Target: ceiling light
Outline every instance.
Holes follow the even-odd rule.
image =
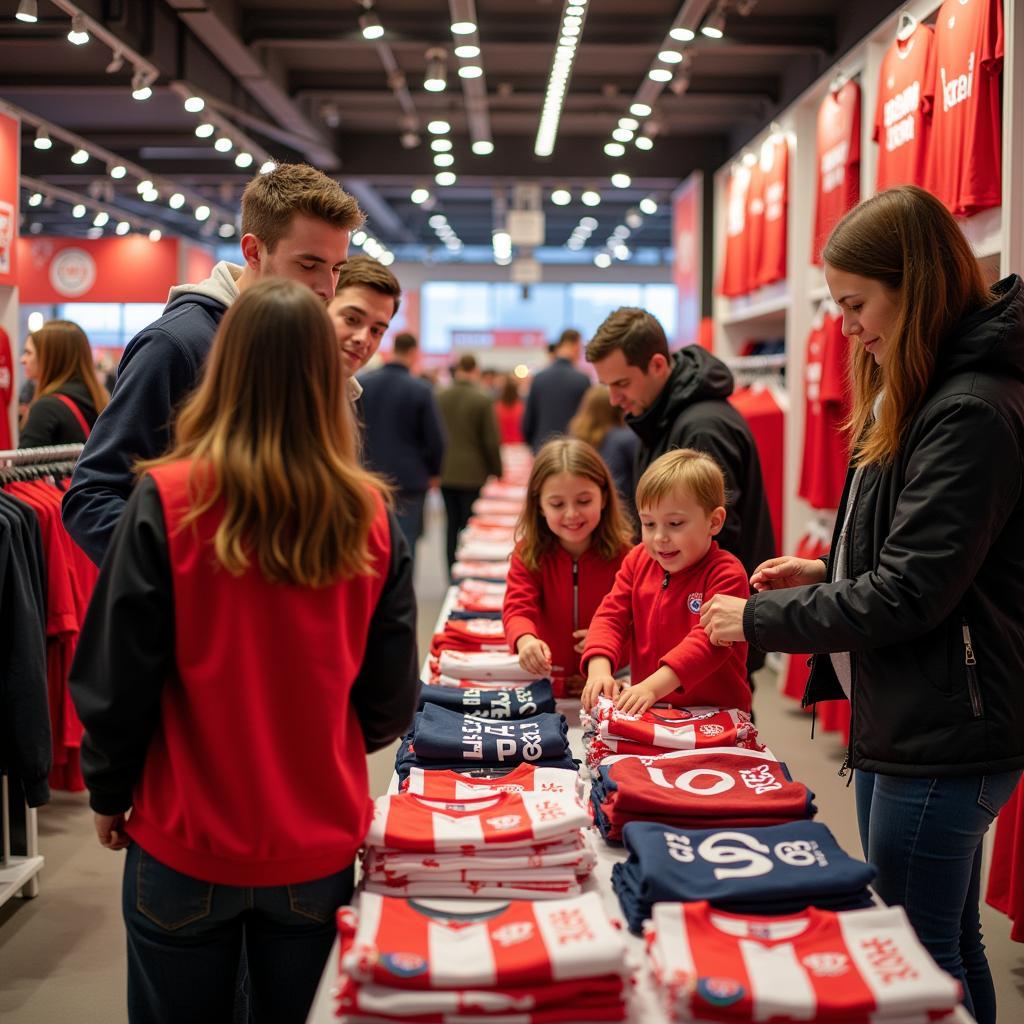
[[[472,142],[471,148],[472,152],[477,155],[489,155],[493,153],[494,149],[494,143],[490,140],[483,139]]]
[[[432,151],[440,153],[452,151],[453,145],[450,139],[440,138],[431,139],[430,147]]]
[[[272,160],[267,160],[261,165],[259,174],[263,174],[270,173],[276,170],[277,166],[276,162]]]
[[[634,135],[633,131],[626,128],[620,127],[613,130],[612,134],[612,138],[621,143],[623,143],[631,141]]]
[[[194,212],[195,219],[199,221],[204,221],[208,219],[211,212],[209,207],[205,205],[199,205]]]
[[[77,203],[72,208],[72,216],[77,219],[84,217],[87,211],[85,204]]]
[[[477,31],[477,25],[469,20],[455,22],[451,24],[451,32],[455,35],[470,35]]]
[[[146,202],[156,202],[159,198],[159,192],[155,187],[149,189],[142,194],[141,198]]]
[[[648,78],[653,81],[661,83],[666,83],[672,80],[673,73],[666,68],[656,67],[649,70],[648,74]]]
[[[553,204],[560,206],[567,206],[571,201],[572,197],[570,192],[564,188],[556,188],[552,192],[550,197]]]
[[[583,248],[584,242],[577,237],[572,237],[567,243],[568,248],[573,251],[578,251]]]
[[[86,232],[86,237],[91,240],[94,240],[102,237],[103,233],[103,228],[89,227]]]
[[[144,179],[137,184],[137,193],[141,195],[153,187],[153,182],[148,179]]]
[[[215,150],[222,153],[228,153],[233,147],[233,143],[231,139],[226,136],[219,136],[214,143]]]
[[[184,109],[190,113],[197,113],[202,111],[205,106],[205,102],[203,98],[199,96],[193,95],[185,99],[184,104]]]
[[[639,128],[639,121],[631,117],[621,117],[618,122],[618,127],[635,131]]]
[[[254,163],[254,158],[252,154],[246,151],[242,151],[237,154],[234,161],[236,166],[243,169],[250,167]]]
[[[426,68],[424,80],[424,89],[431,92],[441,92],[445,90],[447,85],[447,70],[444,50],[439,48],[432,48],[426,52]]]
[[[195,130],[195,135],[199,138],[207,138],[213,135],[216,129],[212,123],[205,122],[198,125]]]
[[[620,157],[624,155],[625,151],[625,147],[618,142],[610,142],[604,145],[604,151],[606,155],[614,157]]]
[[[510,234],[506,231],[502,230],[497,230],[492,233],[492,243],[495,259],[507,259],[511,257],[512,251],[512,242]]]
[[[725,33],[725,17],[720,3],[715,10],[705,21],[701,28],[701,33],[709,38],[716,39],[722,39]]]
[[[624,173],[616,173],[611,176],[611,183],[615,188],[624,189],[630,187],[631,183],[631,179],[629,175]]]
[[[648,117],[652,112],[652,108],[648,104],[637,102],[631,104],[630,108],[630,113],[638,117]]]
[[[79,148],[72,153],[70,158],[72,163],[79,165],[86,163],[89,159],[89,154],[85,149]]]
[[[126,167],[122,164],[115,164],[108,167],[108,172],[111,178],[118,180],[124,178],[127,172]]]
[[[93,226],[102,228],[109,222],[110,218],[108,213],[104,211],[100,211],[95,215],[93,222]]]
[[[457,177],[455,173],[450,171],[442,171],[435,175],[435,180],[438,185],[445,187],[455,184]]]
[[[133,98],[139,101],[144,101],[149,99],[152,95],[151,85],[154,78],[144,70],[140,68],[136,68],[132,78],[131,86]]]
[[[351,242],[358,247],[362,247],[367,238],[366,232],[360,229],[354,232],[351,237]]]
[[[80,12],[72,15],[70,30],[67,35],[67,39],[75,45],[82,45],[88,43],[90,39],[83,14]]]
[[[605,252],[601,252],[596,254],[593,261],[595,266],[602,269],[610,267],[612,261],[610,255]]]
[[[15,16],[17,20],[27,23],[34,23],[38,21],[37,0],[20,0]]]
[[[152,88],[147,84],[141,86],[137,89],[133,89],[132,94],[133,99],[140,101],[148,100],[152,95]]]
[[[450,122],[439,119],[430,121],[427,126],[427,129],[430,134],[441,135],[448,133],[451,129]]]
[[[654,142],[650,137],[644,136],[637,136],[634,141],[635,146],[639,149],[646,151],[653,149]]]
[[[635,230],[639,228],[643,223],[643,219],[639,212],[635,210],[629,210],[624,219],[626,224],[630,229]]]
[[[655,214],[658,209],[658,204],[652,197],[646,197],[640,201],[639,209],[645,214],[649,216]]]
[[[380,263],[385,266],[389,266],[394,262],[395,258],[394,254],[389,251],[385,251],[379,258]]]
[[[400,136],[400,143],[404,149],[412,149],[420,146],[420,137],[415,131],[405,131]]]
[[[594,190],[585,190],[581,196],[581,200],[585,206],[595,207],[600,204],[601,200],[600,193]]]
[[[615,258],[622,261],[630,259],[630,250],[625,244],[620,244],[614,247],[614,252]]]
[[[461,44],[456,46],[454,52],[457,57],[464,59],[471,59],[480,56],[480,47],[474,44]]]
[[[359,24],[364,38],[371,41],[381,38],[384,34],[384,30],[377,15],[371,10],[368,11],[359,17]]]
[[[156,242],[160,241],[162,237],[162,233],[160,229],[154,228],[149,231],[148,237],[151,242]]]
[[[682,42],[689,42],[695,39],[695,34],[693,30],[683,27],[676,27],[669,30],[669,36],[674,40]]]
[[[436,153],[433,158],[434,165],[438,167],[449,167],[453,165],[455,161],[454,156],[450,153]]]
[[[31,194],[28,200],[28,206],[35,207],[41,205],[43,201],[43,197],[42,193],[36,192]]]
[[[473,79],[481,77],[483,73],[482,68],[476,65],[468,65],[461,66],[458,71],[459,77],[466,79]]]
[[[173,209],[178,209],[184,205],[185,201],[185,196],[179,192],[175,192],[168,198],[168,205]]]
[[[237,230],[232,222],[226,222],[221,224],[218,230],[219,236],[223,238],[229,238],[234,236]]]
[[[34,147],[39,150],[47,150],[51,148],[53,144],[46,128],[40,126],[37,130],[34,141]]]
[[[129,222],[123,220],[119,221],[115,229],[115,233],[120,236],[123,236],[129,233],[131,226]]]
[[[442,214],[435,214],[430,217],[428,221],[429,226],[436,230],[447,224],[447,218]]]
[[[587,216],[581,219],[579,227],[586,230],[589,233],[596,229],[598,225],[598,222],[596,218]]]
[[[413,190],[410,196],[411,201],[415,204],[420,205],[428,201],[430,197],[430,193],[428,189],[420,187]]]
[[[576,4],[575,5],[571,5],[566,8],[566,14],[570,16],[581,16],[584,12],[585,9],[582,5]]]
[[[658,59],[667,64],[673,64],[680,63],[683,59],[683,55],[681,52],[674,50],[664,50],[658,53]]]

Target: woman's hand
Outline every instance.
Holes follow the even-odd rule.
[[[550,647],[533,634],[525,634],[517,640],[517,651],[520,667],[524,670],[540,677],[550,675],[552,669]]]
[[[742,642],[746,640],[743,629],[743,615],[746,603],[746,599],[718,593],[700,607],[700,623],[712,644],[718,646],[727,646],[734,642]]]
[[[573,632],[573,637],[576,642],[573,649],[577,653],[582,654],[584,649],[587,633],[587,629],[578,629]]]
[[[794,556],[780,556],[761,563],[751,576],[751,584],[756,591],[776,590],[809,584],[824,583],[826,574],[825,563],[818,559],[805,559]]]
[[[119,850],[127,848],[131,842],[124,830],[125,824],[125,814],[105,815],[94,813],[94,823],[98,839],[101,845],[111,850]]]
[[[608,672],[597,672],[589,676],[581,696],[581,705],[585,711],[590,712],[596,703],[599,696],[604,696],[614,699],[623,685]]]

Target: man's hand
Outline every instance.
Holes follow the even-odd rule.
[[[750,581],[755,590],[760,591],[784,589],[797,586],[824,582],[826,574],[824,562],[819,559],[805,559],[794,556],[781,556],[764,561],[755,569]]]
[[[127,848],[131,842],[124,830],[125,822],[125,812],[117,815],[104,815],[94,812],[94,823],[99,842],[104,847],[111,850],[121,850]]]
[[[700,623],[712,644],[718,646],[727,646],[734,642],[742,642],[746,640],[743,629],[743,616],[746,599],[718,593],[700,607]]]
[[[552,670],[550,647],[533,634],[525,634],[517,640],[517,651],[520,667],[538,677],[549,676]]]

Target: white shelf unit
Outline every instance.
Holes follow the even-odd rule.
[[[12,855],[10,848],[11,827],[10,822],[9,781],[5,774],[0,779],[0,830],[3,838],[0,850],[0,907],[19,893],[28,899],[38,894],[38,875],[44,864],[44,858],[38,854],[38,836],[37,813],[35,808],[25,807],[25,820],[27,849],[25,856]]]

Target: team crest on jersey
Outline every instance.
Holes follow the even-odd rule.
[[[845,974],[849,969],[849,958],[846,954],[839,952],[823,952],[808,955],[801,960],[803,964],[815,977],[836,977]]]
[[[490,932],[492,940],[504,947],[515,945],[527,941],[533,937],[534,931],[534,924],[529,921],[520,921],[506,924]]]
[[[721,735],[725,730],[723,726],[716,724],[705,724],[698,727],[702,735],[710,737]]]
[[[390,973],[398,977],[412,977],[424,974],[428,969],[428,962],[418,954],[410,952],[384,953],[380,959],[381,965]]]
[[[690,611],[695,614],[699,613],[703,598],[702,592],[691,593],[687,600],[688,606]]]
[[[742,999],[745,993],[744,987],[739,981],[730,978],[711,977],[699,979],[697,983],[697,993],[708,1003],[715,1006],[726,1006],[731,1005]]]
[[[493,828],[497,830],[507,830],[515,827],[522,821],[521,816],[517,815],[505,815],[486,819],[486,823]]]

